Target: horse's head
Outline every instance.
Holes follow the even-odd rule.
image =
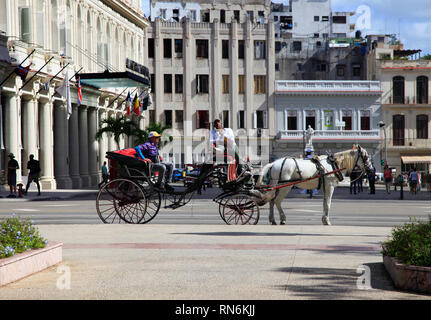
[[[370,173],[374,171],[374,169],[368,154],[366,150],[359,145],[357,145],[354,147],[356,151],[356,164],[360,167],[361,171],[365,171],[368,173]]]

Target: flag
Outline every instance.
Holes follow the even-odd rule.
[[[82,88],[81,84],[80,77],[77,77],[76,85],[77,87],[78,101],[78,105],[81,105],[82,103]]]
[[[41,90],[48,91],[50,86],[50,80],[47,81],[41,85],[40,91]]]
[[[25,82],[27,76],[30,69],[31,64],[26,67],[19,66],[15,68],[15,73],[21,78],[22,82]]]
[[[129,91],[126,99],[126,108],[127,106],[126,112],[126,116],[130,116],[131,114],[131,109],[130,111],[131,103],[131,98],[130,93]]]
[[[152,105],[152,101],[151,94],[148,94],[143,100],[142,105],[143,111],[145,111],[149,108],[148,107]]]
[[[69,80],[68,71],[66,68],[66,74],[65,72],[64,80],[61,86],[56,89],[56,92],[61,96],[66,99],[68,113],[67,114],[67,119],[69,119],[71,114],[72,114],[72,106],[70,96],[70,87]]]
[[[134,110],[135,114],[138,116],[140,115],[140,112],[139,107],[140,107],[138,95],[136,94],[135,93],[134,102],[133,100]]]

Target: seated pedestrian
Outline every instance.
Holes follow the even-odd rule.
[[[13,153],[11,153],[7,156],[9,157],[8,166],[8,183],[10,190],[10,197],[16,197],[17,189],[16,190],[17,184],[17,177],[16,170],[19,169],[19,165],[17,161],[14,159],[15,157]]]
[[[29,172],[25,193],[26,195],[30,186],[31,182],[35,181],[38,191],[38,196],[42,195],[41,194],[40,190],[39,175],[41,170],[39,161],[34,159],[34,155],[31,154],[29,157],[29,160],[27,164],[27,169],[31,170]]]

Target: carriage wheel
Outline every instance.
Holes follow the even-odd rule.
[[[219,212],[220,216],[223,220],[224,221],[226,222],[224,216],[224,209],[225,205],[229,199],[230,197],[228,196],[226,196],[224,197],[219,200],[218,199],[219,207]]]
[[[142,179],[139,183],[144,192],[147,199],[147,208],[142,220],[139,222],[142,224],[148,223],[150,221],[156,216],[159,211],[161,206],[162,198],[160,192],[155,190],[155,189],[150,187],[148,181]]]
[[[118,217],[125,222],[130,223],[138,223],[142,220],[146,210],[146,197],[140,186],[136,183],[128,179],[119,178],[112,181],[105,185],[99,193],[104,195],[104,199],[106,203],[106,209],[100,210],[102,203],[98,202],[97,204],[99,215],[103,221],[101,213],[108,213],[113,216],[115,210],[115,212]]]
[[[227,199],[227,200],[223,205],[223,220],[228,224],[240,224],[244,225],[247,224],[256,225],[258,222],[260,214],[260,211],[254,200],[247,194],[235,194]]]
[[[98,193],[96,201],[96,209],[99,217],[104,223],[109,224],[119,223],[124,222],[118,214],[117,199],[115,195],[119,181],[117,180],[112,180],[102,186]]]

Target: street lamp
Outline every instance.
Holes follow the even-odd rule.
[[[385,156],[385,166],[387,163],[387,153],[386,136],[385,123],[382,121],[381,120],[378,124],[380,128],[383,128],[384,136],[384,140]]]

